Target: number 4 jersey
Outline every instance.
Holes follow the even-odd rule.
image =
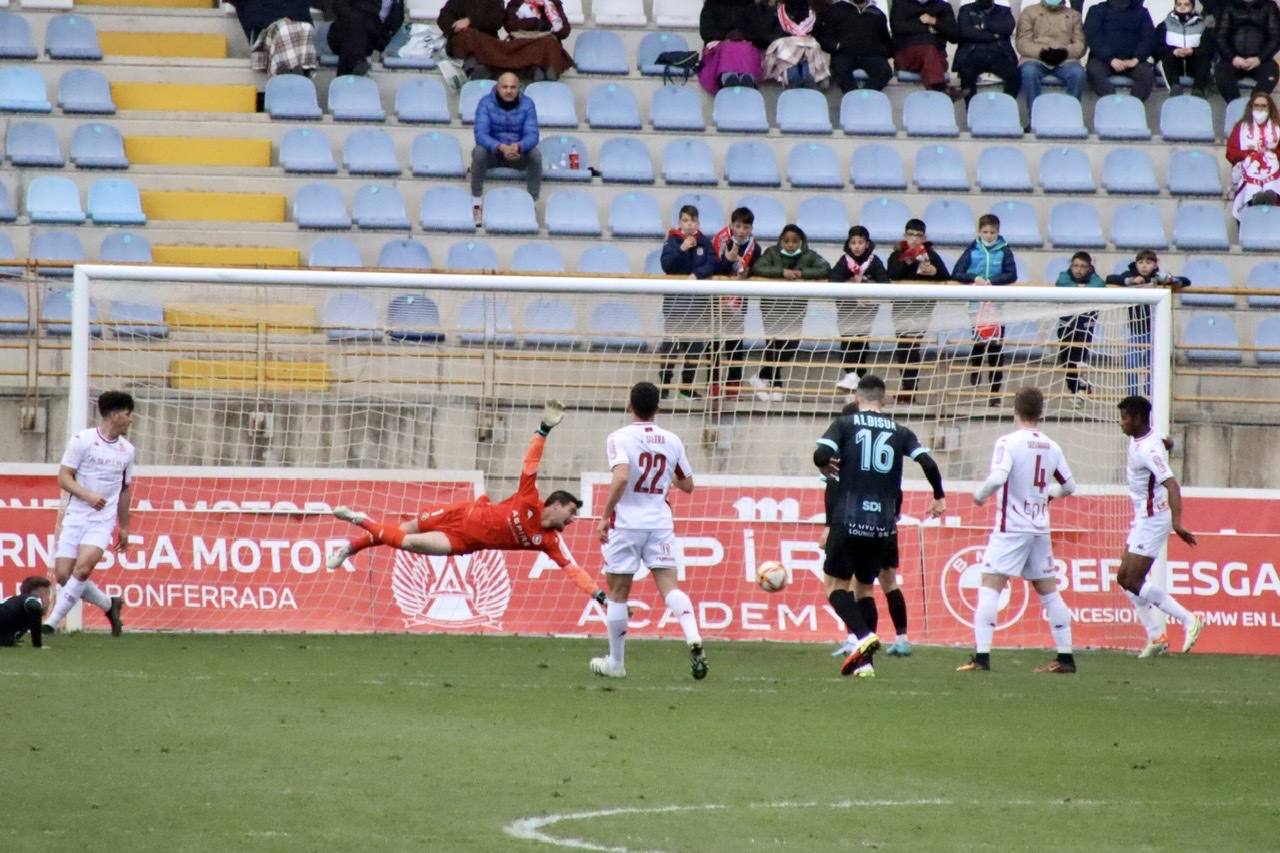
[[[998,492],[997,511],[994,532],[1044,534],[1049,532],[1048,488],[1053,481],[1063,485],[1073,477],[1060,446],[1040,431],[1029,429],[1020,429],[999,438],[995,443],[991,465],[991,477],[1004,481]]]
[[[887,537],[895,534],[904,458],[914,459],[928,452],[910,429],[898,424],[892,417],[878,412],[861,412],[838,417],[817,442],[832,449],[840,459],[840,471],[830,522],[846,524],[850,536]]]
[[[618,529],[657,530],[673,529],[672,513],[667,498],[672,481],[691,477],[691,468],[682,442],[678,436],[647,421],[637,421],[614,432],[608,437],[606,450],[610,469],[622,464],[629,465],[628,483],[614,513],[613,526]]]

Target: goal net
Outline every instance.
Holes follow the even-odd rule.
[[[1116,401],[1133,392],[1153,395],[1157,427],[1168,429],[1170,315],[1167,294],[1145,291],[578,278],[115,268],[90,266],[76,270],[71,359],[70,427],[93,424],[92,400],[104,390],[128,390],[137,400],[138,473],[131,544],[101,567],[99,585],[125,598],[131,627],[163,630],[436,631],[603,635],[603,614],[541,553],[528,551],[431,558],[376,547],[329,571],[323,561],[353,529],[329,514],[339,504],[399,522],[434,506],[487,494],[496,502],[515,490],[523,456],[546,399],[562,400],[568,414],[547,442],[538,482],[543,495],[564,488],[584,498],[583,519],[600,507],[606,487],[605,437],[626,422],[627,389],[638,380],[660,381],[665,392],[661,422],[684,438],[695,470],[696,492],[673,494],[682,578],[709,638],[835,641],[844,633],[820,592],[823,485],[811,460],[814,444],[851,396],[837,385],[849,373],[875,372],[889,385],[888,412],[914,430],[943,468],[948,510],[941,521],[921,521],[930,496],[918,467],[907,461],[898,576],[908,604],[912,642],[969,644],[982,553],[995,509],[974,507],[970,495],[986,474],[994,439],[1012,428],[1012,392],[1031,384],[1047,395],[1046,431],[1062,445],[1083,489],[1053,506],[1055,554],[1081,646],[1134,646],[1143,636],[1113,578],[1132,511],[1123,489],[1126,440],[1117,427]],[[1048,632],[1033,594],[1015,582],[1001,609],[998,645],[1045,645]],[[651,584],[636,583],[633,636],[679,636]],[[601,581],[599,544],[586,520],[570,525],[566,539],[580,564]],[[772,558],[792,573],[787,589],[771,595],[755,586],[756,567]],[[881,599],[881,634],[894,636]],[[102,627],[98,613],[88,612],[86,628]]]

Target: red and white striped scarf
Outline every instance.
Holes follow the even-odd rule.
[[[1240,127],[1240,149],[1247,151],[1274,151],[1280,148],[1280,126],[1269,120],[1260,126],[1256,124],[1251,120],[1245,120]]]
[[[558,32],[563,29],[564,23],[556,4],[551,0],[525,0],[517,10],[516,15],[520,18],[545,18],[548,22],[552,33]]]

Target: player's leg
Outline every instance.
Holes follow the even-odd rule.
[[[1077,671],[1073,654],[1070,611],[1058,590],[1050,540],[1047,535],[1035,539],[1032,545],[1029,566],[1023,577],[1031,582],[1040,599],[1056,650],[1056,659],[1036,669],[1037,672],[1044,672],[1068,674]]]
[[[628,602],[633,576],[641,567],[639,550],[632,531],[614,529],[603,547],[604,569],[608,591],[605,618],[609,648],[608,656],[592,658],[589,663],[591,671],[605,677],[622,678],[626,676],[625,665],[625,637],[628,626]]]
[[[999,599],[1008,582],[1007,575],[984,571],[978,593],[978,602],[974,614],[974,626],[975,652],[969,661],[957,668],[960,672],[979,671],[988,671],[990,667],[990,657],[999,608]]]
[[[1194,645],[1203,629],[1203,620],[1189,611],[1149,577],[1150,569],[1163,548],[1170,531],[1170,523],[1167,518],[1158,517],[1143,520],[1135,524],[1128,541],[1127,550],[1121,561],[1117,579],[1120,586],[1138,599],[1155,607],[1167,615],[1176,619],[1183,625],[1185,633],[1183,652],[1189,652]]]
[[[853,560],[847,532],[841,527],[832,527],[828,534],[824,567],[824,590],[829,604],[845,625],[854,642],[841,667],[842,674],[850,674],[861,662],[864,646],[878,645],[879,639],[868,627],[851,589],[854,572]],[[845,672],[845,667],[854,658],[852,665]]]
[[[705,678],[708,672],[708,665],[693,603],[687,594],[678,588],[675,567],[675,540],[673,531],[652,531],[642,550],[642,560],[650,569],[656,586],[666,605],[677,619],[689,650],[692,676],[696,681]]]
[[[1139,590],[1155,560],[1125,551],[1118,573],[1117,579],[1130,601],[1139,622],[1143,627],[1147,636],[1147,643],[1139,654],[1139,658],[1152,658],[1167,652],[1168,644],[1164,616],[1155,606],[1127,587],[1126,582],[1131,586],[1136,585]]]
[[[824,573],[824,593],[829,603],[831,593],[838,589],[853,594],[853,581],[851,576],[847,581]],[[833,657],[847,657],[857,647],[859,639],[846,622],[847,634],[845,639],[831,655]]]
[[[866,678],[874,677],[873,656],[881,644],[876,631],[878,616],[875,606],[873,585],[885,561],[884,540],[846,535],[843,542],[848,567],[852,577],[854,606],[865,633],[856,632],[859,636],[858,644],[842,663],[841,674]]]
[[[899,563],[898,538],[895,534],[888,546],[888,552],[885,557],[886,567],[880,572],[878,580],[888,608],[895,631],[895,641],[886,652],[891,656],[910,656],[910,646],[908,638],[908,618],[905,598],[897,582],[897,571]]]
[[[56,603],[48,621],[50,625],[57,626],[77,602],[83,598],[84,589],[93,568],[102,558],[104,547],[87,541],[83,541],[75,545],[75,556],[72,560],[73,564],[69,577],[59,592]],[[58,555],[58,559],[67,559],[67,554],[60,542]]]

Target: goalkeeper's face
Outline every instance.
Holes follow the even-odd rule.
[[[569,525],[577,517],[578,507],[575,503],[551,503],[543,508],[541,526],[545,529],[560,531]]]

